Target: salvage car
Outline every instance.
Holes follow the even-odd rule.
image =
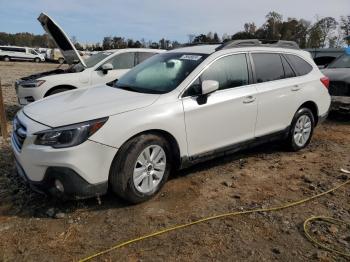
[[[34,189],[62,197],[81,198],[105,194],[108,189],[134,204],[150,199],[161,189],[172,171],[215,157],[231,153],[269,141],[282,140],[293,151],[301,150],[309,144],[315,127],[327,116],[330,103],[328,88],[329,80],[320,71],[308,53],[288,42],[264,45],[257,40],[241,40],[218,45],[201,45],[177,49],[154,56],[129,71],[112,86],[103,85],[94,88],[77,90],[48,97],[24,107],[15,117],[11,141],[18,172]]]
[[[18,98],[19,105],[25,105],[51,95],[66,91],[82,88],[87,88],[94,85],[103,84],[117,80],[131,68],[152,56],[159,53],[164,52],[164,50],[146,49],[141,48],[133,49],[127,49],[109,50],[98,53],[84,60],[81,56],[65,33],[54,20],[45,14],[41,14],[38,19],[45,30],[48,33],[59,48],[64,58],[65,62],[72,66],[67,69],[58,69],[21,78],[15,82],[15,86]]]
[[[331,105],[331,110],[336,111],[341,113],[345,113],[350,114],[350,55],[345,53],[330,64],[324,69],[322,71],[330,80],[329,92],[331,96],[332,100]]]

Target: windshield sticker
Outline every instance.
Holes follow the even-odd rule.
[[[179,58],[183,60],[190,60],[197,61],[203,57],[199,55],[183,55]]]

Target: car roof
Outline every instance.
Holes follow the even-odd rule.
[[[215,49],[221,45],[199,45],[184,47],[176,49],[169,51],[170,52],[176,52],[193,53],[210,54],[215,52]]]
[[[120,49],[114,49],[104,50],[100,52],[125,52],[129,51],[140,52],[155,52],[159,53],[164,52],[167,50],[159,49],[143,48],[124,48]]]
[[[221,45],[195,45],[197,46],[192,46],[180,48],[169,51],[169,52],[192,53],[211,54],[216,53],[221,54],[237,52],[250,52],[254,51],[259,52],[272,52],[289,53],[296,54],[303,57],[311,58],[311,54],[308,52],[300,49],[286,48],[277,47],[261,46],[255,46],[235,47],[219,50],[215,50]]]

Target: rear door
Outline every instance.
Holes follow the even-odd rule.
[[[291,121],[295,113],[297,102],[297,92],[300,88],[296,81],[296,75],[286,58],[278,53],[251,53],[252,60],[254,65],[255,79],[257,83],[256,87],[258,91],[257,100],[258,98],[258,110],[257,121],[255,131],[255,136],[258,137],[286,129],[291,123]]]
[[[185,116],[185,120],[189,155],[193,156],[224,148],[253,138],[257,112],[256,89],[254,85],[250,85],[249,68],[246,54],[234,54],[220,58],[212,63],[195,81],[187,90],[182,98]],[[200,100],[201,88],[201,82],[205,80],[214,80],[219,82],[219,90],[209,95],[204,102]]]

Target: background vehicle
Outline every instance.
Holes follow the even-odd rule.
[[[350,55],[345,53],[330,64],[324,69],[322,71],[330,80],[329,92],[332,98],[331,109],[332,110],[340,112],[350,113]]]
[[[72,66],[65,70],[60,69],[33,75],[17,80],[15,84],[18,98],[20,104],[25,105],[51,95],[70,90],[81,88],[85,88],[99,84],[105,84],[118,79],[131,68],[157,53],[165,52],[164,50],[146,49],[126,49],[110,50],[98,53],[84,60],[65,33],[62,30],[51,18],[44,14],[41,14],[38,19],[45,30],[52,38],[59,48],[64,58],[65,62]]]
[[[52,49],[48,49],[46,53],[46,56],[48,61],[57,62],[60,64],[63,64],[65,61],[64,57],[61,52],[58,48],[54,48]]]
[[[45,57],[41,54],[37,52],[32,48],[25,47],[9,46],[0,46],[0,59],[7,61],[13,60],[30,61],[41,62],[45,61]]]
[[[308,53],[300,50],[289,42],[279,42],[274,45],[263,46],[258,40],[232,41],[222,45],[197,46],[177,49],[155,56],[140,64],[120,78],[113,88],[105,85],[84,90],[78,90],[46,98],[23,108],[16,117],[12,139],[13,148],[19,172],[31,183],[45,191],[77,198],[104,194],[109,187],[115,193],[133,203],[145,201],[155,195],[166,181],[171,171],[214,157],[227,154],[268,141],[282,139],[294,152],[309,145],[315,126],[327,116],[330,100],[327,88],[328,80],[319,70]]]

